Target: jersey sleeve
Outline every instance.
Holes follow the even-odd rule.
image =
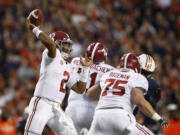
[[[130,80],[130,84],[132,88],[140,88],[146,91],[143,92],[146,93],[147,93],[148,89],[148,81],[147,80],[143,75],[139,74],[134,74]]]
[[[99,71],[99,73],[98,71],[99,76],[96,80],[96,83],[94,84],[98,84],[100,87],[100,81],[102,77],[104,74],[113,70],[115,70],[115,68],[110,65],[106,64],[102,64],[103,68],[104,66],[106,70],[104,71],[105,73]]]
[[[70,64],[72,74],[73,73],[79,72],[78,71],[81,66],[80,62],[80,58],[78,57],[74,58],[73,58]]]
[[[148,78],[149,87],[148,90],[147,94],[144,96],[148,99],[152,99],[156,104],[160,99],[160,94],[161,88],[158,82],[152,78]]]
[[[105,86],[105,81],[107,78],[109,74],[109,72],[108,72],[103,75],[102,76],[99,81],[100,82],[96,84],[98,84],[100,89],[103,90]]]
[[[70,76],[70,77],[67,83],[67,87],[71,89],[71,88],[74,84],[80,80],[80,75],[78,71],[78,68],[81,66],[76,64],[75,65],[74,60],[79,60],[77,59],[73,59],[71,63],[69,68]]]
[[[55,59],[48,56],[48,49],[46,49],[42,52],[44,53],[42,55],[44,56],[42,56],[44,60],[45,64],[47,64],[47,65],[53,61]]]
[[[76,73],[72,73],[74,72],[70,73],[70,77],[68,81],[66,86],[70,89],[71,89],[71,88],[74,84],[80,80],[80,75],[79,75]]]

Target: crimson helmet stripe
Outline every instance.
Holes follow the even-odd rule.
[[[124,65],[125,70],[127,67],[127,62],[128,56],[132,53],[129,53],[125,56]]]
[[[93,60],[95,53],[96,49],[100,43],[98,42],[97,42],[94,47],[91,55],[91,59]]]

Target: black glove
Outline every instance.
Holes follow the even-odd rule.
[[[158,122],[161,126],[162,127],[164,128],[165,126],[166,128],[170,125],[169,124],[167,120],[162,118],[162,120],[161,118]]]

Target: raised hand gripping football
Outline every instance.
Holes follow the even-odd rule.
[[[28,17],[26,18],[31,21],[29,22],[31,23],[38,27],[38,25],[39,27],[43,20],[43,14],[41,10],[40,9],[36,9],[32,11],[31,11]]]

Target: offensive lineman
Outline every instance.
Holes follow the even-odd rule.
[[[143,93],[147,91],[148,87],[148,83],[146,78],[140,74],[139,75],[140,69],[140,65],[138,59],[135,54],[128,53],[121,58],[120,63],[120,69],[116,69],[106,73],[102,77],[100,81],[101,95],[96,109],[94,118],[88,135],[152,135],[153,133],[149,130],[143,126],[137,123],[133,114],[133,109],[136,104],[140,110],[146,115],[151,118],[155,121],[160,123],[163,128],[168,127],[168,122],[162,118],[159,114],[157,114],[148,101],[144,99]],[[88,96],[91,97],[94,89],[89,89],[87,93]]]
[[[71,117],[78,132],[79,133],[84,128],[89,129],[91,125],[91,123],[93,119],[95,108],[97,104],[98,101],[97,100],[93,100],[87,97],[86,95],[86,91],[82,94],[78,94],[73,91],[70,91],[70,93],[68,101],[68,105],[66,109],[67,114]],[[96,42],[89,45],[86,52],[87,56],[92,59],[93,63],[90,67],[89,77],[88,77],[86,89],[87,90],[94,85],[98,83],[102,75],[107,72],[113,68],[109,65],[105,64],[106,59],[107,55],[107,51],[103,43],[99,42]],[[71,65],[73,69],[73,72],[78,73],[80,78],[80,76],[82,69],[82,64],[80,63],[80,59],[79,57],[72,59]]]
[[[67,86],[72,89],[78,93],[83,93],[86,87],[87,78],[89,71],[89,67],[91,64],[91,60],[86,57],[84,62],[81,57],[80,60],[83,66],[83,68],[80,80],[76,84],[76,78],[72,78],[71,74],[69,74],[69,69],[64,59],[70,55],[71,51],[71,46],[72,42],[67,34],[61,31],[53,33],[49,37],[46,33],[42,32],[39,28],[32,24],[27,19],[27,28],[35,34],[36,36],[43,44],[47,49],[45,49],[42,55],[42,58],[40,72],[40,77],[37,84],[35,89],[34,96],[31,100],[29,106],[29,116],[26,124],[25,131],[24,135],[40,135],[42,132],[46,124],[52,129],[54,130],[56,134],[61,135],[77,135],[77,131],[75,129],[72,121],[64,112],[60,107],[60,105],[64,97],[65,93],[65,87]]]

